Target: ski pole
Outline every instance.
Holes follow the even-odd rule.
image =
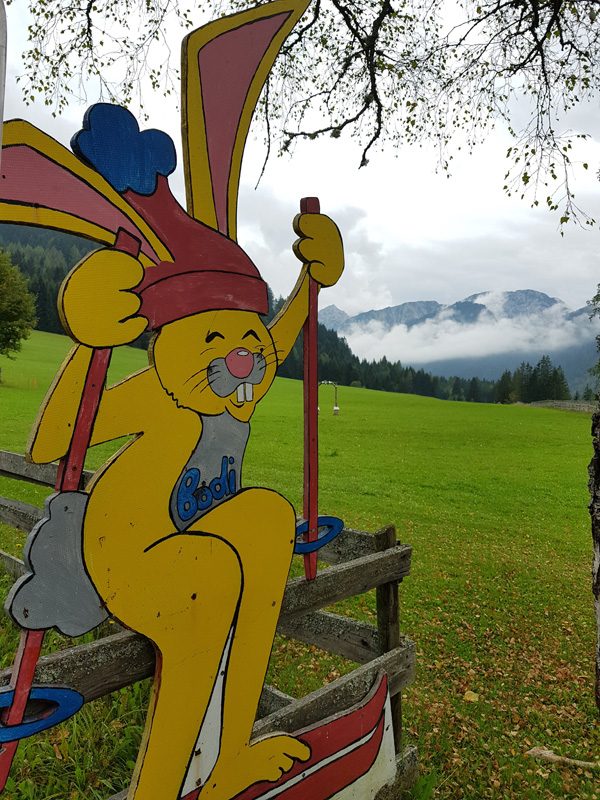
[[[308,524],[305,541],[312,542],[318,540],[318,283],[309,275],[308,315],[303,328],[303,351],[304,373],[303,377],[304,399],[304,476],[303,515]],[[306,580],[314,580],[317,572],[317,550],[304,554],[304,565]],[[315,197],[302,198],[300,205],[301,213],[320,213],[319,199]]]

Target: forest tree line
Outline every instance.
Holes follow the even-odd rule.
[[[400,361],[389,361],[385,356],[376,362],[359,359],[351,350],[346,341],[335,332],[319,324],[318,329],[318,376],[320,381],[327,380],[343,385],[354,386],[393,392],[408,393],[448,400],[493,403],[532,402],[540,400],[571,400],[569,387],[561,367],[553,365],[549,356],[543,356],[535,367],[525,362],[513,373],[507,371],[496,381],[477,378],[447,377],[434,375],[424,370],[402,365]],[[279,374],[285,377],[301,379],[303,371],[302,333],[286,361],[279,369]],[[284,298],[279,298],[270,303],[273,316],[284,304]],[[593,400],[593,391],[587,386],[586,391],[591,396],[582,399]]]
[[[361,360],[352,352],[346,341],[335,332],[319,324],[319,351],[318,362],[319,380],[328,380],[339,384],[392,392],[409,393],[442,399],[478,402],[532,402],[536,400],[570,400],[570,391],[561,367],[553,365],[549,357],[545,356],[534,366],[524,362],[514,373],[506,370],[497,381],[477,378],[445,377],[383,358],[376,361]],[[93,244],[71,235],[22,226],[0,225],[0,246],[26,277],[36,302],[37,329],[53,333],[63,333],[56,306],[56,300],[61,282],[69,270],[91,250],[96,248]],[[301,380],[303,371],[302,340],[301,334],[285,363],[279,369],[279,375]],[[284,298],[275,299],[269,289],[270,320],[284,304]],[[144,349],[147,345],[148,337],[144,335],[135,344]]]

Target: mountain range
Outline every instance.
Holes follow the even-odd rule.
[[[452,304],[443,304],[435,300],[415,301],[380,309],[367,311],[351,316],[332,304],[319,311],[319,322],[346,338],[353,352],[360,357],[370,359],[386,356],[389,360],[425,369],[438,375],[496,379],[506,370],[514,371],[523,360],[535,365],[542,355],[549,355],[554,364],[562,367],[573,391],[580,390],[591,381],[588,371],[598,360],[595,337],[600,333],[600,324],[597,319],[590,320],[588,307],[571,310],[562,300],[532,289],[512,291],[491,291],[471,295]]]

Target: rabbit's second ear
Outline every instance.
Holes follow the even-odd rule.
[[[261,91],[282,44],[306,9],[309,0],[276,0],[215,21],[187,35],[182,46],[182,94],[183,150],[188,212],[196,219],[218,230],[230,238],[236,239],[236,219],[239,181],[243,151],[251,120]]]

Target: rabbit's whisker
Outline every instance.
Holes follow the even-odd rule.
[[[194,386],[190,389],[190,393],[194,391],[203,384],[209,385],[210,381],[206,378],[202,378],[201,380],[194,384]]]
[[[208,383],[204,386],[201,388],[198,387],[200,387],[202,382],[201,382],[195,386],[191,389],[191,392],[195,391],[199,389],[199,393],[201,393],[210,387],[210,384]]]
[[[206,367],[203,367],[191,375],[185,380],[183,385],[185,386],[185,385],[207,369]]]

